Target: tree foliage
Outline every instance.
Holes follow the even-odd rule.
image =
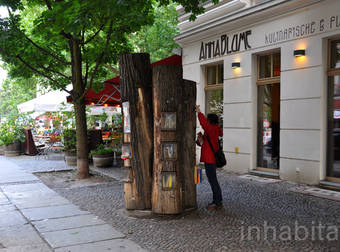
[[[36,80],[32,79],[24,79],[20,78],[15,80],[10,79],[6,79],[3,83],[0,90],[0,118],[9,117],[18,113],[17,106],[19,104],[35,98],[36,94]]]
[[[195,20],[197,15],[204,13],[204,9],[205,10],[203,6],[208,0],[177,0],[174,2],[176,2],[181,5],[182,5],[186,13],[191,13],[191,15],[189,19],[190,21],[194,21]],[[169,4],[172,1],[170,0],[159,0],[160,4],[165,5]],[[218,0],[212,0],[213,4],[216,4],[220,1]]]
[[[0,0],[0,6],[6,6],[9,11],[9,18],[0,19],[0,56],[9,66],[9,76],[27,78],[37,76],[45,77],[52,88],[59,89],[69,92],[72,97],[75,109],[77,134],[78,175],[83,178],[88,176],[88,158],[85,107],[83,98],[88,89],[95,85],[101,85],[109,70],[106,66],[116,62],[120,54],[130,51],[127,35],[138,31],[144,26],[152,24],[154,17],[152,0],[131,0],[127,1],[117,0]],[[194,15],[203,12],[198,0],[178,0],[177,3],[182,4],[187,12],[191,11]],[[74,90],[69,91],[65,88],[71,82]],[[162,4],[168,4],[170,0],[158,0]]]
[[[174,48],[180,47],[175,43],[173,39],[175,35],[179,33],[177,16],[178,14],[176,10],[177,3],[171,2],[166,6],[161,5],[157,2],[153,2],[154,10],[154,21],[152,25],[143,26],[141,30],[129,36],[129,41],[132,45],[134,52],[145,52],[150,54],[150,58],[151,62],[157,61],[171,55]]]

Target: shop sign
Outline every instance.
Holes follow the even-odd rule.
[[[300,24],[294,25],[289,25],[286,27],[276,31],[267,33],[265,35],[265,44],[267,45],[285,41],[299,38],[330,30],[336,29],[340,27],[340,16],[334,16],[336,15],[325,18],[318,19],[312,21]]]
[[[199,60],[209,59],[214,57],[221,56],[235,52],[239,52],[242,49],[247,50],[251,48],[249,44],[248,36],[252,35],[251,34],[251,30],[235,34],[233,36],[229,36],[225,34],[224,34],[218,39],[213,41],[205,42],[207,43],[201,42],[201,46],[200,51]]]

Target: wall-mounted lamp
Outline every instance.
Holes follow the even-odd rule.
[[[297,57],[305,56],[305,50],[303,49],[299,50],[294,50],[294,56]]]
[[[232,69],[240,68],[240,62],[232,62]]]

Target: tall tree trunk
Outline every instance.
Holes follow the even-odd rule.
[[[121,96],[122,102],[128,101],[130,110],[131,134],[131,151],[132,155],[131,164],[133,171],[132,185],[128,186],[131,190],[124,192],[133,194],[128,198],[133,199],[134,204],[126,204],[130,206],[134,205],[136,209],[147,209],[151,208],[151,197],[153,152],[152,96],[152,79],[150,65],[150,59],[148,54],[139,53],[141,54],[129,54],[121,55],[119,59],[120,72]]]
[[[181,144],[182,148],[179,157],[183,166],[183,203],[185,209],[193,208],[197,208],[196,193],[196,186],[194,178],[194,172],[196,161],[196,146],[195,142],[196,132],[196,113],[194,109],[196,104],[196,83],[188,80],[184,80],[183,87],[183,108],[182,112],[179,116],[179,120],[183,122],[182,127],[182,138]]]
[[[194,172],[196,160],[195,153],[196,115],[194,109],[196,102],[196,83],[194,82],[182,79],[182,66],[155,66],[153,69],[153,94],[154,116],[154,163],[152,201],[152,208],[153,212],[163,214],[176,214],[181,213],[184,209],[197,207],[196,198],[196,186],[194,182]],[[171,122],[167,125],[166,117],[176,115],[176,128],[169,127]],[[169,157],[166,151],[167,146],[175,145],[175,154],[173,158]]]
[[[69,43],[70,45],[72,57],[71,59],[72,63],[72,73],[73,95],[74,107],[75,111],[76,127],[77,151],[77,164],[78,178],[87,178],[89,175],[88,150],[87,131],[86,118],[84,98],[81,98],[83,93],[85,90],[85,86],[82,77],[82,64],[81,51],[79,41],[71,39]]]
[[[87,131],[86,118],[85,107],[83,98],[74,104],[76,123],[76,128],[77,150],[77,164],[78,178],[82,178],[81,179],[89,177],[88,151]]]
[[[183,209],[182,195],[183,175],[183,160],[181,160],[179,154],[182,150],[182,131],[183,127],[182,114],[183,110],[182,89],[183,82],[182,77],[182,66],[171,66],[153,66],[153,91],[154,125],[154,161],[152,201],[152,209],[154,213],[165,214],[176,214],[181,213]],[[175,125],[165,117],[174,118],[176,115],[176,123]]]

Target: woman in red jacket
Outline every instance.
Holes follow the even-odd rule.
[[[216,209],[222,207],[222,194],[220,186],[217,179],[216,172],[216,162],[214,154],[208,142],[207,137],[208,137],[213,147],[215,152],[219,150],[219,136],[223,136],[223,132],[218,124],[218,116],[215,114],[208,114],[206,119],[203,113],[201,113],[199,104],[198,106],[197,104],[196,109],[198,113],[198,118],[201,125],[204,130],[203,140],[204,139],[201,149],[201,156],[200,161],[205,163],[205,168],[207,177],[213,193],[213,201],[208,205],[208,209]]]

